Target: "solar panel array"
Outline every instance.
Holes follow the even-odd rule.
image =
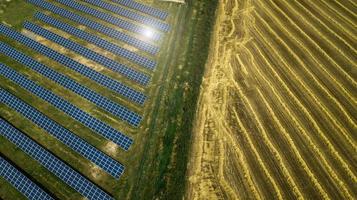
[[[68,130],[64,128],[57,123],[46,116],[39,111],[27,104],[18,99],[10,101],[5,100],[2,102],[24,116],[38,126],[44,129],[48,133],[59,140],[64,144],[76,152],[77,152],[100,167],[114,177],[118,179],[124,171],[124,166],[105,154],[101,152],[91,145]],[[0,63],[0,68],[5,66]]]
[[[131,68],[116,62],[115,61],[104,56],[81,45],[77,43],[60,36],[41,27],[35,24],[28,22],[23,23],[23,27],[43,37],[59,44],[75,52],[96,62],[104,66],[113,71],[121,74],[127,78],[136,82],[143,85],[147,85],[150,80],[149,76],[143,73],[137,71]]]
[[[2,65],[0,69],[0,74],[16,83],[23,88],[46,101],[54,106],[58,109],[64,112],[87,127],[101,135],[117,144],[125,150],[128,150],[133,141],[128,137],[101,121],[93,117],[67,101],[60,97],[56,95],[52,92],[38,85],[12,69],[9,68],[4,65]]]
[[[109,3],[103,0],[84,0],[84,4],[74,0],[57,0],[57,2],[71,9],[70,11],[43,0],[27,0],[31,3],[74,22],[110,37],[114,40],[118,40],[155,56],[159,51],[159,47],[152,43],[160,39],[164,33],[170,31],[170,26],[163,21],[168,16],[166,12],[129,0],[113,0]],[[0,102],[23,116],[63,144],[101,168],[113,177],[118,179],[124,171],[124,166],[117,161],[97,149],[75,134],[30,105],[26,103],[0,87]],[[100,200],[113,199],[107,193],[55,156],[7,122],[0,118],[0,135],[6,138],[56,176],[86,198]],[[29,92],[47,102],[94,132],[113,142],[126,151],[132,146],[133,140],[111,126],[99,120],[68,101],[36,83],[4,64],[0,63],[0,75],[10,80]],[[99,107],[133,126],[138,127],[142,119],[140,115],[81,84],[74,79],[45,65],[4,43],[0,42],[0,53],[5,55],[54,82],[84,98]],[[147,98],[145,94],[125,85],[118,81],[78,62],[73,59],[54,50],[0,23],[0,34],[8,37],[44,55],[53,60],[109,89],[139,105],[143,105]],[[67,39],[56,33],[30,22],[24,22],[23,27],[30,31],[64,47],[105,67],[142,86],[147,86],[150,81],[150,75],[127,66],[94,51],[74,41]],[[48,15],[37,12],[35,18],[54,27],[130,61],[154,72],[157,65],[156,61],[141,55],[132,50],[128,50],[93,33],[89,33]],[[50,196],[4,159],[0,158],[0,175],[8,181],[29,199],[52,199]],[[103,24],[109,23],[124,30],[120,31]],[[90,17],[84,17],[75,13],[71,10],[79,11]],[[139,35],[134,36],[124,33],[126,30]],[[139,11],[146,14],[140,14],[132,10]],[[118,3],[122,6],[119,6],[112,3]],[[97,22],[93,17],[102,22]]]
[[[77,62],[72,59],[53,50],[25,36],[17,32],[2,24],[0,24],[0,33],[17,41],[35,50],[69,68],[108,88],[129,99],[140,104],[144,103],[147,97],[143,93],[135,91],[135,90],[123,84],[100,73]]]
[[[119,4],[136,10],[147,14],[158,18],[164,20],[166,20],[168,13],[164,11],[148,6],[131,0],[111,0],[111,1]]]
[[[126,108],[102,96],[90,89],[63,75],[42,64],[23,54],[13,49],[9,46],[5,44],[0,42],[0,52],[5,52],[4,54],[16,60],[20,63],[34,70],[52,80],[66,88],[83,97],[90,101],[96,105],[111,113],[121,119],[125,121],[132,122],[128,120],[134,119],[140,122],[142,117],[134,112],[133,112]]]
[[[0,118],[0,134],[6,138],[31,157],[36,160],[44,167],[85,197],[91,200],[109,200],[114,199],[106,193],[73,169],[39,145],[28,137],[23,134],[15,128]],[[14,96],[2,89],[0,89],[0,101],[7,99],[11,100],[15,98]]]
[[[72,0],[56,0],[59,2],[64,5],[72,8],[82,12],[93,16],[104,21],[112,24],[126,30],[142,35],[146,32],[147,29],[145,27],[141,26],[135,24],[121,19],[117,17],[111,15],[107,13],[103,12],[100,11],[76,2]],[[149,39],[158,40],[161,38],[161,34],[157,32],[153,32],[153,36]]]
[[[33,16],[36,18],[55,27],[80,38],[86,41],[94,44],[102,48],[122,57],[123,57],[140,65],[151,70],[154,70],[156,66],[156,62],[131,51],[127,50],[105,40],[97,36],[93,35],[67,24],[47,15],[38,12]]]
[[[101,0],[83,0],[86,2],[112,12],[130,19],[134,20],[138,22],[152,27],[157,29],[161,31],[168,32],[170,28],[169,25],[159,20],[145,16],[141,15],[137,13],[121,7],[105,2]]]
[[[142,41],[131,36],[116,30],[112,28],[108,27],[89,19],[73,13],[69,11],[42,0],[28,0],[29,2],[42,8],[50,11],[63,17],[78,23],[86,26],[103,34],[113,38],[124,42],[137,48],[147,52],[151,54],[156,55],[159,50],[159,48],[151,44],[144,41]]]
[[[20,192],[28,199],[33,200],[52,200],[53,198],[49,195],[33,182],[8,162],[3,158],[0,155],[0,177],[2,177],[6,180],[14,187]]]

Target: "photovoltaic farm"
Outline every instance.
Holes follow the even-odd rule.
[[[356,46],[357,3],[352,0],[226,0],[219,1],[198,0],[0,0],[0,200],[45,199],[75,200],[80,199],[188,200],[225,199],[300,199],[357,200],[357,163],[356,150],[357,86],[356,82],[357,56]]]
[[[7,199],[141,199],[152,198],[162,187],[162,170],[169,167],[167,160],[173,154],[174,138],[165,139],[168,128],[167,120],[176,115],[169,100],[176,96],[174,84],[178,86],[179,81],[174,79],[184,73],[177,71],[178,66],[184,64],[186,55],[180,55],[183,49],[189,47],[182,42],[193,36],[182,33],[192,22],[186,20],[193,11],[186,5],[178,5],[173,3],[143,2],[128,0],[111,1],[107,0],[16,0],[12,1],[0,1],[0,137],[0,199]],[[165,141],[173,144],[161,146]]]

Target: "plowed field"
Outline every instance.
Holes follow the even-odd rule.
[[[225,0],[220,3],[211,44],[211,50],[207,64],[196,115],[193,146],[189,168],[188,189],[186,195],[188,199],[357,199],[356,183],[356,163],[357,157],[356,136],[356,90],[356,40],[357,4],[352,0],[300,0],[296,1],[270,0],[261,1],[243,0]]]

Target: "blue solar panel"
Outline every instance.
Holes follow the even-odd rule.
[[[141,116],[118,104],[100,95],[86,87],[81,85],[72,79],[71,79],[66,76],[55,71],[48,67],[17,51],[4,43],[0,42],[0,53],[4,52],[3,53],[8,56],[16,60],[22,64],[34,70],[59,84],[68,89],[88,100],[100,107],[116,116],[125,121],[132,124],[132,118],[136,121],[141,121]]]
[[[124,42],[137,48],[147,52],[151,54],[156,55],[159,50],[159,48],[153,45],[135,38],[109,27],[103,25],[94,21],[76,14],[60,7],[54,5],[48,2],[41,0],[28,0],[29,2],[42,8],[48,10],[65,18],[86,26],[105,35]]]
[[[52,200],[53,198],[49,195],[33,182],[13,166],[3,158],[1,156],[0,159],[0,177],[2,177],[6,180],[14,187],[20,192],[28,199],[33,200]]]
[[[159,20],[149,17],[142,15],[124,8],[105,2],[101,0],[83,0],[86,2],[112,12],[125,17],[136,21],[145,25],[147,25],[162,31],[168,32],[170,28],[169,25]]]
[[[12,69],[4,65],[1,65],[0,74],[16,83],[20,86],[39,97],[56,107],[57,109],[61,110],[66,113],[70,116],[97,133],[110,140],[117,144],[125,150],[128,150],[133,141],[133,140],[110,126],[99,120],[93,117],[67,101],[48,90],[38,85]]]
[[[80,174],[42,147],[28,137],[23,134],[4,120],[0,119],[0,134],[6,138],[13,143],[31,157],[36,160],[44,167],[51,172],[56,176],[85,197],[91,200],[109,200],[114,199],[106,193]],[[16,98],[9,93],[1,89],[0,90],[0,101],[7,99]]]
[[[124,166],[119,163],[113,159],[101,152],[68,130],[64,128],[54,121],[50,119],[37,110],[23,102],[17,99],[9,102],[2,102],[23,115],[31,121],[37,125],[69,147],[91,161],[116,178],[120,177],[124,170]],[[0,63],[0,67],[7,67]]]
[[[100,73],[77,62],[72,59],[53,50],[25,36],[13,30],[2,24],[0,24],[0,33],[13,39],[41,53],[69,68],[108,88],[125,97],[141,104],[145,102],[146,97],[143,93],[135,91],[135,90],[123,84]]]
[[[139,3],[131,0],[113,0],[111,1],[119,4],[130,8],[135,10],[140,11],[144,13],[158,18],[164,20],[166,20],[168,13],[152,7],[142,4]]]
[[[121,74],[131,80],[143,85],[147,85],[150,79],[148,75],[137,71],[131,68],[116,62],[108,58],[81,45],[77,43],[60,36],[41,27],[37,25],[33,24],[29,22],[24,22],[23,27],[41,36],[59,44],[75,52],[104,66],[113,71]]]
[[[111,15],[107,13],[103,12],[100,11],[76,2],[71,0],[56,0],[62,4],[77,10],[93,16],[104,21],[112,24],[121,28],[141,35],[145,35],[145,33],[147,30],[147,28],[143,27],[127,21],[121,19],[117,17]],[[158,40],[161,38],[161,34],[157,32],[153,32],[151,37],[149,38],[154,40]]]
[[[147,58],[125,49],[120,47],[119,46],[109,42],[97,36],[93,35],[74,27],[69,25],[49,16],[42,13],[37,13],[33,16],[38,19],[66,32],[71,34],[96,45],[117,55],[121,56],[142,66],[151,70],[154,70],[156,66],[156,62]]]

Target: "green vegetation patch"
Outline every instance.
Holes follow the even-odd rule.
[[[4,0],[0,0],[0,18],[1,22],[4,22],[13,26],[18,29],[22,27],[22,23],[26,20],[31,20],[33,15],[36,11],[36,7],[26,1],[22,0],[12,0],[8,1]]]
[[[13,199],[22,200],[26,200],[26,197],[24,196],[18,191],[10,184],[6,180],[1,177],[0,178],[0,199]]]
[[[159,118],[153,121],[151,128],[152,133],[156,139],[149,141],[150,147],[145,150],[138,181],[136,187],[133,192],[133,199],[182,199],[185,191],[185,179],[192,128],[200,87],[206,61],[208,55],[210,39],[217,5],[218,1],[189,1],[185,6],[185,10],[176,16],[180,19],[177,28],[172,45],[174,48],[172,55],[172,62],[168,65],[174,69],[171,73],[172,78],[169,83],[159,104],[160,106],[158,113],[153,113]]]

